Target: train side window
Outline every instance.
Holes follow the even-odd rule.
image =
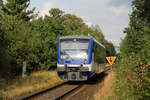
[[[95,49],[94,46],[92,51],[94,54]]]

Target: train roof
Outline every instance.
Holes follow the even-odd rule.
[[[75,38],[82,39],[89,39],[94,37],[88,36],[62,36],[64,37],[60,37],[60,39],[71,39]]]
[[[95,43],[96,43],[104,48],[106,47],[103,45],[91,36],[63,36],[59,38],[62,39],[72,39],[76,38],[81,39],[89,39],[93,38]]]
[[[96,40],[94,38],[94,42],[103,47],[104,49],[105,47],[105,46]]]

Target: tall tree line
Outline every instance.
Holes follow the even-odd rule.
[[[125,28],[124,32],[126,35],[121,44],[121,55],[122,59],[118,69],[117,72],[118,73],[117,77],[118,77],[116,89],[118,94],[118,97],[121,99],[136,100],[140,99],[147,100],[150,98],[150,44],[150,19],[150,1],[148,0],[133,0],[132,3],[132,10],[133,10],[130,16],[130,22],[128,27],[126,28]]]
[[[56,62],[57,52],[56,54],[57,46],[57,41],[58,37],[62,36],[71,35],[87,35],[89,34],[94,37],[100,42],[106,46],[108,56],[109,55],[115,55],[115,50],[113,44],[105,40],[103,33],[96,27],[88,27],[81,18],[75,15],[71,14],[67,14],[63,11],[57,8],[53,8],[49,10],[49,14],[44,17],[37,17],[38,14],[35,13],[35,7],[31,10],[26,9],[28,8],[30,4],[30,0],[7,0],[5,4],[2,0],[0,0],[0,54],[0,64],[4,67],[0,68],[4,70],[14,74],[15,75],[19,75],[21,72],[22,66],[22,62],[25,61],[27,62],[27,71],[30,72],[37,70],[44,70],[49,69],[52,67],[56,67]],[[10,69],[10,71],[7,70]]]

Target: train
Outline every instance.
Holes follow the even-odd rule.
[[[104,64],[106,59],[105,60],[106,54],[106,49],[104,45],[103,45],[91,36],[63,36],[58,39],[57,57],[57,73],[61,80],[74,81],[85,81],[87,80],[97,72],[99,68],[98,67],[99,64]]]

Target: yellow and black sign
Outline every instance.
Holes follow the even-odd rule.
[[[116,58],[117,57],[106,57],[106,58],[108,61],[111,66],[114,62]]]

